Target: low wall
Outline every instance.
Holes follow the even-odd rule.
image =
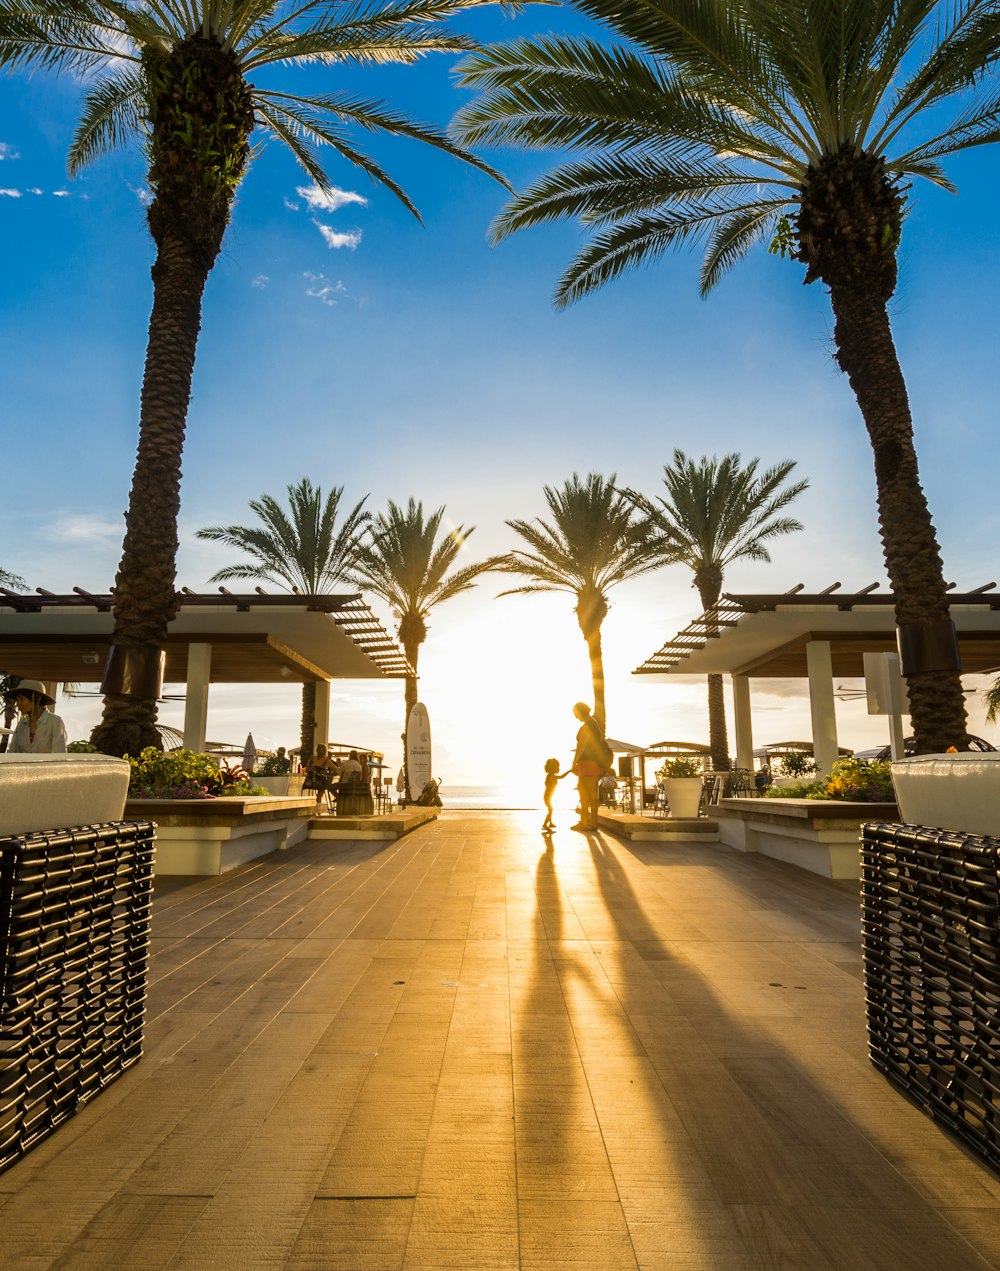
[[[720,801],[712,814],[718,819],[721,842],[745,852],[757,852],[834,879],[860,879],[861,826],[867,821],[894,821],[898,819],[896,803],[865,803],[834,800],[742,798],[728,798]]]
[[[159,875],[214,875],[226,872],[245,862],[294,845],[307,837],[311,817],[315,816],[315,798],[311,793],[305,797],[241,797],[225,796],[208,800],[171,800],[133,799],[126,802],[125,819],[152,820],[156,825],[155,873]]]

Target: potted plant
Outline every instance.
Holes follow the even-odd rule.
[[[906,824],[995,837],[1000,836],[1000,752],[969,751],[960,753],[926,754],[892,761],[891,769],[901,821]]]
[[[684,758],[675,758],[667,760],[656,775],[662,779],[669,807],[669,817],[676,819],[697,818],[701,801],[702,787],[701,765],[695,760]]]
[[[254,769],[253,781],[273,795],[281,796],[301,794],[304,781],[304,774],[291,774],[291,762],[286,756],[284,748],[280,747],[275,754],[266,756]]]

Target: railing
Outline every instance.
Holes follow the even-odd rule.
[[[996,839],[891,823],[868,823],[863,830],[863,941],[869,1041],[871,1061],[930,1115],[960,1136],[994,1168],[1000,1170],[1000,841]]]
[[[0,1170],[7,1168],[141,1057],[152,889],[153,825],[148,822],[120,822],[13,837],[0,841]]]

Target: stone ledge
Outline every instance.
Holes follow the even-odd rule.
[[[309,823],[308,839],[317,841],[344,840],[356,841],[363,840],[392,841],[402,837],[424,824],[436,819],[441,809],[411,806],[395,812],[354,817],[320,816],[312,818]]]
[[[713,818],[669,818],[644,816],[601,809],[598,815],[598,826],[628,840],[656,842],[715,842],[719,841],[719,823]]]

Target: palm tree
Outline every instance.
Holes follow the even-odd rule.
[[[738,560],[771,561],[765,541],[803,528],[799,520],[779,514],[809,485],[806,480],[783,486],[796,464],[789,460],[758,474],[759,459],[753,459],[744,465],[738,452],[711,459],[703,456],[697,463],[675,448],[672,464],[664,467],[664,483],[668,496],[651,500],[631,490],[627,493],[661,536],[669,559],[689,566],[704,610],[711,611],[721,598],[725,567]],[[717,771],[730,768],[722,674],[708,675],[709,737],[713,766]]]
[[[472,0],[374,0],[354,6],[327,0],[35,0],[0,0],[0,66],[67,70],[85,80],[82,114],[68,155],[71,173],[137,135],[146,147],[152,201],[146,215],[157,253],[152,270],[153,298],[141,401],[139,442],[115,592],[112,659],[106,675],[104,715],[92,738],[101,749],[118,755],[161,743],[155,726],[158,669],[168,623],[176,611],[175,574],[181,459],[204,289],[230,219],[235,193],[258,147],[251,144],[255,130],[284,143],[323,193],[332,190],[318,154],[323,145],[391,191],[416,216],[416,209],[399,185],[350,139],[354,128],[413,138],[484,167],[432,127],[417,123],[380,102],[343,92],[300,94],[287,87],[260,87],[254,79],[271,66],[412,63],[429,52],[469,49],[471,40],[440,27],[440,21],[466,8]]]
[[[910,409],[886,310],[896,284],[898,250],[911,178],[921,177],[953,190],[939,161],[956,151],[1000,139],[995,84],[982,71],[997,58],[1000,29],[996,0],[971,0],[953,7],[923,0],[661,0],[653,4],[602,0],[571,0],[623,42],[610,46],[585,37],[520,40],[472,55],[463,65],[463,82],[486,90],[457,116],[455,133],[465,142],[506,143],[533,149],[567,146],[584,154],[542,177],[508,204],[493,227],[498,240],[525,226],[574,216],[595,233],[559,280],[555,303],[565,306],[625,271],[694,240],[708,240],[701,281],[704,294],[757,242],[806,265],[805,282],[823,281],[832,300],[837,361],[851,380],[874,452],[881,533],[919,751],[939,751],[968,744],[960,667],[938,544],[918,475]],[[941,114],[961,94],[953,119]]]
[[[637,513],[634,502],[616,488],[616,474],[607,479],[593,472],[581,481],[576,472],[560,489],[544,486],[542,491],[553,519],[551,524],[537,517],[534,521],[512,520],[505,522],[527,543],[530,550],[515,550],[495,561],[495,571],[531,578],[532,583],[501,593],[507,595],[557,591],[568,592],[576,598],[575,613],[588,650],[593,686],[594,716],[603,732],[607,726],[601,628],[609,610],[608,592],[613,586],[652,570],[664,561],[665,551],[645,516]]]
[[[25,589],[27,585],[24,579],[15,574],[0,568],[0,586],[11,589]]]
[[[475,527],[457,526],[438,540],[445,511],[443,506],[425,518],[423,506],[411,497],[405,509],[389,500],[386,513],[377,515],[368,528],[367,538],[360,544],[351,577],[355,585],[387,602],[397,622],[398,635],[412,672],[405,679],[405,720],[417,701],[417,676],[419,651],[427,636],[427,617],[434,607],[472,587],[477,579],[494,565],[492,560],[454,568],[460,552]]]
[[[267,581],[309,595],[321,594],[349,582],[349,571],[357,552],[363,527],[372,518],[363,509],[367,496],[355,505],[336,525],[344,487],[336,487],[324,498],[320,487],[314,487],[307,477],[287,488],[288,512],[267,493],[248,504],[261,523],[253,526],[207,527],[196,532],[198,539],[220,542],[246,554],[252,559],[219,570],[209,581],[218,582],[240,579]],[[309,681],[302,686],[301,753],[304,764],[313,752],[315,726],[316,684]]]

